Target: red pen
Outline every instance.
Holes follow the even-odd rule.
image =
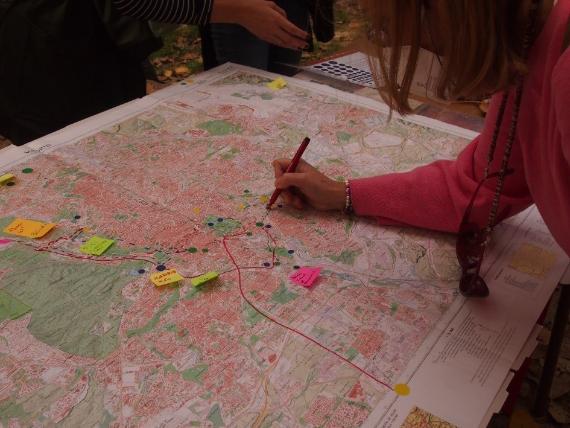
[[[295,171],[300,161],[302,156],[308,145],[311,138],[305,137],[294,156],[291,162],[284,173],[290,173]],[[275,202],[280,194],[282,190],[280,189],[275,189],[266,207],[268,211]]]

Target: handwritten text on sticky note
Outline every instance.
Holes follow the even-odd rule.
[[[56,226],[52,223],[46,223],[30,220],[17,218],[5,228],[4,227],[4,232],[10,234],[24,237],[33,238],[41,238]]]
[[[278,78],[270,82],[266,85],[267,87],[273,90],[280,90],[286,87],[287,85],[287,83],[283,78],[279,77]]]
[[[191,279],[191,284],[195,287],[199,286],[205,283],[215,279],[218,278],[219,274],[218,272],[212,271]]]
[[[155,273],[150,276],[150,278],[153,284],[159,287],[176,283],[184,279],[175,269],[170,269],[164,271]]]
[[[317,267],[303,267],[290,274],[289,279],[294,283],[306,287],[311,287],[320,275],[321,268]]]
[[[85,244],[80,247],[80,251],[85,254],[92,255],[100,256],[112,246],[115,241],[97,236],[94,236],[88,240]]]

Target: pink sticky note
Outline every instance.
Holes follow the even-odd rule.
[[[296,284],[306,287],[311,287],[320,275],[321,269],[320,267],[303,267],[293,272],[289,277],[289,279]]]
[[[11,243],[13,241],[9,239],[0,239],[0,245],[6,245]]]

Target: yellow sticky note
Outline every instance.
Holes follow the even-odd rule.
[[[10,173],[7,173],[0,176],[0,185],[2,185],[14,179],[15,177],[14,175]]]
[[[176,283],[184,279],[175,269],[170,269],[164,271],[155,273],[150,276],[151,281],[154,285],[159,287]]]
[[[2,230],[6,233],[19,236],[31,238],[40,238],[47,234],[47,233],[56,226],[52,223],[45,223],[37,221],[30,220],[17,218],[9,225]]]
[[[268,203],[270,198],[266,195],[261,195],[259,199],[262,204],[266,204]]]
[[[212,271],[191,279],[191,284],[195,287],[199,286],[205,283],[215,279],[219,277],[219,273],[214,271]]]
[[[280,90],[286,87],[287,86],[287,82],[282,78],[280,77],[272,81],[266,85],[267,87],[273,90]]]
[[[92,255],[100,256],[112,246],[115,241],[97,236],[93,236],[84,244],[80,247],[80,251],[85,254]]]
[[[199,207],[195,207],[194,206],[193,211],[196,215],[199,215],[201,213],[201,209]]]

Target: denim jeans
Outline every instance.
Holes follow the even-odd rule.
[[[233,24],[210,24],[209,31],[217,64],[222,64],[226,62],[231,62],[283,74],[293,74],[291,68],[285,64],[298,65],[302,52],[283,48],[265,42],[255,36],[242,26]],[[278,0],[274,2],[285,10],[290,21],[304,30],[308,29],[309,12],[305,0]]]

